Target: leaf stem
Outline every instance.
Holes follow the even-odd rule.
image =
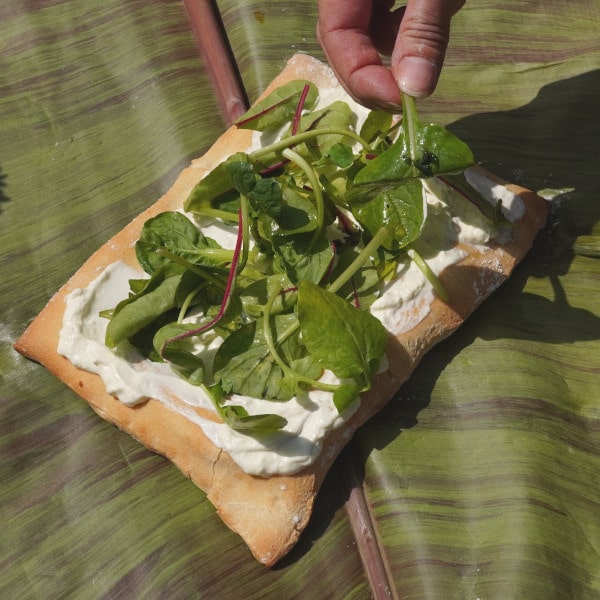
[[[388,237],[389,233],[386,227],[381,227],[375,235],[363,249],[350,265],[345,270],[328,288],[329,291],[335,293],[356,274],[369,258],[373,255],[386,239]]]
[[[164,257],[194,273],[220,288],[224,288],[224,282],[219,278],[214,276],[210,271],[188,261],[182,257],[172,252],[163,246],[156,249],[157,254]]]
[[[181,306],[177,320],[177,323],[181,323],[185,317],[189,307],[193,300],[196,296],[202,289],[208,285],[208,281],[204,281],[188,294]]]
[[[293,118],[292,125],[292,134],[295,135],[298,130],[300,121],[307,96],[310,90],[310,85],[306,84],[303,89]]]
[[[263,310],[263,316],[262,321],[264,338],[269,351],[278,365],[287,376],[293,378],[294,380],[303,382],[314,388],[324,391],[334,392],[339,386],[318,381],[305,376],[292,369],[280,356],[275,345],[272,334],[270,324],[270,314],[274,303],[281,290],[278,290],[270,296]],[[289,328],[285,333],[286,337],[288,336],[299,327],[299,321],[297,324]]]
[[[414,248],[410,248],[407,252],[408,256],[412,259],[432,286],[442,301],[447,302],[449,301],[449,296],[446,290],[438,276],[433,271],[426,262]]]
[[[315,203],[317,214],[317,223],[308,250],[309,253],[322,234],[324,229],[324,221],[325,209],[322,189],[316,173],[313,167],[297,152],[290,148],[286,148],[282,153],[283,156],[298,165],[305,174],[307,178],[314,195]]]
[[[247,263],[249,251],[250,230],[249,203],[248,199],[245,195],[241,195],[240,199],[239,220],[238,227],[240,231],[238,231],[238,241],[241,230],[241,250],[239,260],[235,268],[236,270],[236,275],[240,273],[243,270]],[[238,248],[236,243],[236,252]],[[232,269],[233,267],[233,260],[232,262]]]
[[[348,137],[358,142],[367,152],[371,150],[370,144],[366,140],[356,133],[348,129],[337,127],[324,127],[299,133],[285,138],[250,153],[249,156],[251,160],[258,160],[267,155],[278,152],[322,135],[339,135]]]
[[[208,258],[213,259],[219,261],[223,263],[230,263],[232,259],[234,252],[233,250],[224,248],[216,247],[211,247],[207,248],[198,249],[188,252],[195,256]],[[258,252],[253,252],[254,257]]]
[[[239,225],[233,259],[231,263],[229,275],[226,284],[222,302],[219,308],[217,315],[211,320],[197,328],[182,333],[165,340],[161,349],[161,356],[167,345],[176,341],[204,333],[214,327],[223,317],[229,305],[233,293],[238,272],[238,263],[242,249],[243,241],[243,222],[242,224],[243,214],[241,207],[238,214]]]
[[[412,165],[415,165],[417,158],[416,154],[417,146],[417,140],[416,131],[418,124],[418,119],[416,109],[415,101],[413,97],[402,92],[403,120],[405,123],[406,138],[409,156],[411,160]]]
[[[209,206],[201,206],[201,207],[192,211],[198,214],[206,217],[210,217],[218,219],[225,221],[236,222],[236,213],[223,210],[216,209]]]

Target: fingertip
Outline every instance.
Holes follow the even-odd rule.
[[[358,70],[353,73],[348,83],[353,96],[362,104],[368,107],[386,111],[397,112],[401,110],[401,99],[398,87],[389,68],[379,65],[368,65]]]

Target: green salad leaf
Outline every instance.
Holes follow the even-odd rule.
[[[190,263],[197,264],[218,264],[219,253],[213,251],[220,247],[216,242],[204,236],[198,228],[183,214],[176,212],[163,212],[148,220],[144,225],[135,247],[138,261],[142,267],[150,275],[160,268],[164,268],[169,273],[186,271],[187,267],[171,260],[173,255],[177,256]]]
[[[262,329],[258,326],[255,320],[238,329],[225,339],[219,348],[214,359],[214,378],[226,393],[235,393],[258,398],[279,399],[281,393],[279,383],[282,377],[282,373],[271,353],[265,341]]]
[[[492,219],[498,219],[498,207],[487,206],[457,173],[474,164],[468,146],[439,125],[423,125],[418,119],[413,99],[404,97],[404,114],[400,122],[387,113],[370,111],[356,132],[356,117],[347,102],[337,101],[317,107],[318,91],[311,82],[293,81],[273,91],[238,121],[238,127],[256,130],[274,142],[253,151],[235,153],[206,174],[192,189],[181,212],[164,212],[145,222],[135,252],[147,278],[131,280],[129,296],[103,315],[109,318],[105,343],[112,348],[126,341],[152,360],[167,362],[174,372],[208,393],[220,418],[232,428],[250,435],[265,435],[286,427],[286,420],[273,413],[252,415],[234,399],[245,396],[283,403],[318,389],[329,393],[338,411],[343,414],[368,389],[382,362],[389,333],[368,310],[385,283],[396,275],[398,260],[414,260],[442,299],[447,298],[439,280],[414,248],[427,218],[422,179],[437,176]],[[201,232],[206,220],[231,237],[225,248]],[[218,349],[205,352],[206,343],[219,341]]]
[[[491,221],[497,224],[501,224],[510,226],[511,222],[507,219],[502,210],[502,203],[499,199],[494,205],[483,198],[467,181],[463,173],[457,174],[448,174],[439,177],[443,182],[458,193],[472,204],[477,207],[482,214]]]
[[[243,406],[232,404],[225,404],[226,398],[222,388],[218,385],[214,385],[205,388],[212,400],[217,412],[224,422],[233,429],[240,432],[255,435],[255,436],[268,434],[284,428],[287,424],[287,420],[279,415],[273,414],[267,414],[249,415],[247,411]]]
[[[199,214],[212,215],[214,211],[231,212],[230,220],[234,220],[239,206],[230,207],[231,203],[235,203],[240,194],[233,188],[228,166],[232,162],[244,162],[249,159],[245,153],[236,153],[220,164],[203,177],[194,187],[184,203],[183,207],[185,212]],[[229,216],[221,213],[221,218]]]
[[[140,292],[131,296],[119,304],[113,312],[106,331],[105,342],[108,347],[115,347],[121,342],[130,338],[171,310],[181,305],[187,295],[197,284],[197,279],[194,274],[188,271],[174,275],[168,275],[168,269],[159,269]]]
[[[304,107],[308,109],[312,108],[316,102],[318,95],[318,91],[315,85],[311,82],[300,80],[294,80],[278,88],[261,101],[258,102],[236,122],[236,127],[261,131],[278,128],[288,123],[294,116],[300,99],[305,88],[308,87],[308,93],[304,100]]]
[[[308,281],[304,281],[299,285],[298,300],[298,314],[303,342],[308,350],[324,368],[330,370],[341,379],[353,378],[362,390],[368,389],[372,378],[379,367],[388,339],[388,333],[379,320],[366,311],[355,308],[342,298]]]
[[[182,339],[172,342],[165,346],[165,342],[193,329],[196,326],[191,324],[169,323],[157,331],[153,339],[153,344],[156,354],[171,363],[174,370],[194,385],[201,385],[204,381],[206,372],[206,368],[202,357],[195,353],[194,348],[189,339]]]
[[[417,180],[409,180],[406,184],[380,192],[372,199],[365,203],[358,204],[354,212],[360,223],[374,236],[383,226],[389,233],[382,245],[389,250],[400,250],[418,238],[422,229],[426,214],[421,182]]]
[[[371,195],[374,190],[391,189],[413,178],[427,178],[433,176],[460,172],[474,165],[474,157],[467,144],[441,126],[433,124],[421,124],[417,117],[413,99],[405,96],[403,100],[405,110],[399,131],[399,137],[392,145],[368,163],[355,177],[352,194],[355,198],[362,199]]]

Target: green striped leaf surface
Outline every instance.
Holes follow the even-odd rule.
[[[446,66],[435,95],[419,104],[422,116],[447,125],[471,145],[479,161],[498,174],[554,198],[552,219],[515,275],[451,338],[433,350],[390,404],[360,430],[325,482],[312,521],[294,552],[272,571],[254,562],[241,540],[224,526],[207,500],[177,469],[101,419],[42,368],[19,357],[11,344],[57,289],[97,247],[164,192],[184,165],[203,152],[225,128],[207,67],[200,58],[181,2],[137,0],[26,2],[6,0],[0,8],[0,240],[0,598],[400,598],[429,599],[598,598],[600,594],[600,239],[598,182],[600,163],[600,4],[595,0],[467,3],[454,20]],[[316,1],[258,2],[217,0],[216,5],[246,93],[252,101],[296,50],[323,57],[315,39]],[[360,523],[370,523],[374,538],[361,534]],[[378,555],[362,563],[365,547]],[[353,502],[358,489],[365,505]]]

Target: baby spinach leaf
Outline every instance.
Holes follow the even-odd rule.
[[[303,388],[302,378],[314,379],[320,375],[321,368],[312,357],[307,357],[305,349],[298,337],[297,316],[292,313],[283,315],[273,315],[269,320],[272,337],[280,357],[291,367],[285,374],[277,362],[277,358],[271,352],[265,336],[263,327],[254,320],[231,334],[218,349],[214,359],[214,374],[215,382],[219,383],[226,394],[234,393],[257,398],[264,398],[272,400],[288,400],[300,392]]]
[[[458,174],[449,174],[439,177],[445,184],[456,191],[464,198],[476,207],[487,218],[496,224],[511,225],[511,222],[507,219],[502,210],[502,203],[499,199],[494,205],[485,199],[479,192],[468,183],[463,173]]]
[[[152,275],[151,278],[142,278],[130,279],[129,282],[131,294],[134,296],[140,294],[150,285],[154,283],[154,278]]]
[[[319,387],[319,383],[317,380],[322,374],[322,369],[314,357],[308,355],[300,359],[290,361],[289,369],[284,371],[280,384],[282,392],[282,397],[291,397],[296,396],[301,393],[306,393],[307,390],[313,387]]]
[[[129,279],[130,291],[129,295],[118,303],[114,308],[100,312],[100,316],[106,318],[111,319],[128,305],[133,302],[139,297],[152,291],[162,284],[165,278],[166,269],[159,269],[152,274],[149,278],[133,279]]]
[[[280,183],[275,179],[265,179],[259,177],[253,189],[248,195],[248,199],[255,210],[260,210],[278,222],[282,209],[282,191]]]
[[[424,177],[459,172],[473,165],[474,161],[473,155],[467,145],[458,138],[437,124],[419,127],[417,134],[417,141],[419,148],[418,157],[414,160],[410,158],[407,140],[404,130],[400,128],[400,137],[395,143],[373,160],[369,161],[364,168],[360,170],[355,178],[353,193],[357,195],[371,194],[379,186],[389,188],[412,178]]]
[[[298,317],[302,334],[302,340],[311,355],[317,359],[323,368],[331,370],[337,377],[354,379],[362,390],[368,389],[372,378],[379,367],[380,361],[384,354],[388,338],[388,333],[379,320],[367,312],[354,308],[340,297],[304,280],[299,286],[298,297]]]
[[[280,213],[277,221],[263,213],[257,215],[253,223],[253,231],[255,239],[262,247],[267,248],[274,253],[274,246],[280,243],[286,243],[284,238],[298,234],[312,232],[317,228],[318,222],[317,210],[313,201],[308,196],[306,191],[300,190],[295,185],[286,185],[283,189],[283,200]],[[331,202],[325,199],[324,223],[328,224],[334,220],[330,208]]]
[[[148,220],[144,225],[135,247],[137,259],[144,270],[150,274],[160,268],[164,268],[170,274],[181,272],[184,268],[160,252],[163,248],[190,263],[199,263],[210,264],[214,262],[209,259],[201,257],[197,251],[204,248],[220,248],[219,244],[210,238],[206,238],[188,218],[179,212],[164,212]]]
[[[283,429],[287,424],[287,419],[279,415],[273,414],[267,414],[249,415],[244,407],[237,405],[222,405],[218,411],[221,417],[228,426],[237,431],[257,435],[271,433],[275,431]]]
[[[274,432],[282,429],[287,425],[287,421],[284,417],[274,414],[269,414],[249,415],[245,408],[238,405],[224,404],[224,394],[222,388],[218,385],[214,385],[209,388],[205,388],[210,395],[217,412],[222,419],[228,426],[237,431],[254,435],[262,435]]]
[[[384,226],[388,232],[388,236],[382,245],[389,250],[398,250],[408,245],[420,235],[425,218],[425,205],[421,181],[416,179],[386,191],[379,192],[373,200],[355,207],[353,212],[357,219],[373,236]]]
[[[289,400],[299,389],[290,389],[289,385],[282,386],[283,372],[270,352],[261,326],[257,326],[257,322],[253,321],[232,333],[219,348],[214,359],[214,380],[221,385],[225,393],[235,393],[257,398],[263,398],[277,400]],[[282,334],[295,324],[296,318],[294,314],[276,315],[271,319],[275,341],[287,361],[303,357],[304,353],[302,347],[299,343],[297,332],[281,341]]]
[[[185,273],[170,276],[163,271],[159,271],[155,279],[156,285],[147,287],[142,293],[131,298],[125,303],[119,305],[107,327],[105,341],[107,347],[114,347],[135,334],[166,312],[179,305],[185,296],[198,281]]]
[[[194,329],[195,325],[189,324],[169,323],[158,330],[153,339],[153,345],[156,353],[171,364],[172,368],[191,383],[194,385],[199,385],[203,383],[205,374],[205,366],[202,358],[195,354],[193,350],[193,343],[189,338],[177,340],[169,343],[165,343],[180,334]]]
[[[379,138],[392,126],[392,115],[393,114],[381,111],[371,111],[367,116],[360,130],[360,136],[362,137],[371,144],[375,142]]]
[[[308,110],[314,106],[318,97],[318,90],[312,82],[301,80],[294,80],[274,90],[265,98],[257,103],[234,124],[240,128],[262,131],[283,126],[293,119],[299,101],[303,94],[304,88],[308,85],[308,92],[304,101],[304,107]]]
[[[333,401],[339,414],[341,414],[357,399],[360,392],[361,391],[359,386],[354,384],[342,384],[333,392]]]
[[[228,175],[233,186],[240,194],[247,195],[252,191],[256,184],[257,180],[257,175],[252,165],[247,161],[234,161],[230,160],[225,163],[225,168]]]
[[[417,117],[413,98],[403,96],[404,114],[399,130],[399,136],[395,143],[374,159],[368,162],[364,168],[358,172],[354,180],[353,195],[363,198],[374,191],[387,189],[412,178],[425,178],[443,174],[460,172],[474,164],[474,157],[469,147],[463,141],[441,126],[434,124],[421,124]]]
[[[286,235],[313,231],[317,225],[317,213],[314,203],[307,197],[306,193],[301,192],[297,187],[288,184],[283,191],[283,203],[278,221],[278,228],[274,232],[275,235]]]
[[[183,207],[185,211],[200,214],[204,214],[226,202],[231,202],[234,197],[238,195],[233,188],[228,171],[228,164],[231,162],[248,162],[248,155],[240,152],[229,157],[226,161],[222,162],[204,176],[194,187],[185,201]],[[237,214],[237,208],[233,211]],[[234,214],[232,221],[236,218]]]
[[[348,145],[340,142],[333,145],[326,154],[326,158],[339,167],[344,168],[350,167],[354,163],[355,157],[352,148]]]
[[[178,312],[177,308],[164,313],[156,319],[128,338],[128,342],[133,345],[142,356],[153,362],[163,362],[162,357],[154,350],[153,340],[156,333],[160,328],[168,324],[176,321]]]
[[[262,278],[246,286],[240,293],[243,310],[249,315],[254,318],[260,318],[263,312],[264,307],[268,300],[275,290],[284,290],[293,288],[293,285],[284,273],[279,273]],[[283,292],[278,294],[271,308],[271,314],[277,314],[289,311],[295,305],[296,299],[296,293],[285,293]]]
[[[263,178],[254,171],[254,167],[249,163],[236,161],[227,163],[227,170],[234,188],[241,194],[248,198],[253,208],[256,212],[263,212],[270,217],[277,220],[281,214],[282,200],[282,193],[281,186],[276,178]]]
[[[301,281],[306,280],[316,283],[321,281],[329,268],[334,256],[334,251],[329,242],[323,235],[314,240],[312,234],[298,234],[274,239],[274,251],[277,260],[287,274],[291,282],[297,284]]]
[[[259,347],[253,347],[256,330],[256,322],[252,321],[231,333],[219,348],[215,355],[213,365],[215,381],[221,385],[225,395],[234,392],[243,393],[239,390],[251,388],[260,395],[248,394],[257,397],[265,397],[261,394],[270,387],[269,380],[271,376],[272,361],[265,365],[263,361],[268,354],[268,349]],[[261,366],[259,370],[255,369],[257,364]]]

